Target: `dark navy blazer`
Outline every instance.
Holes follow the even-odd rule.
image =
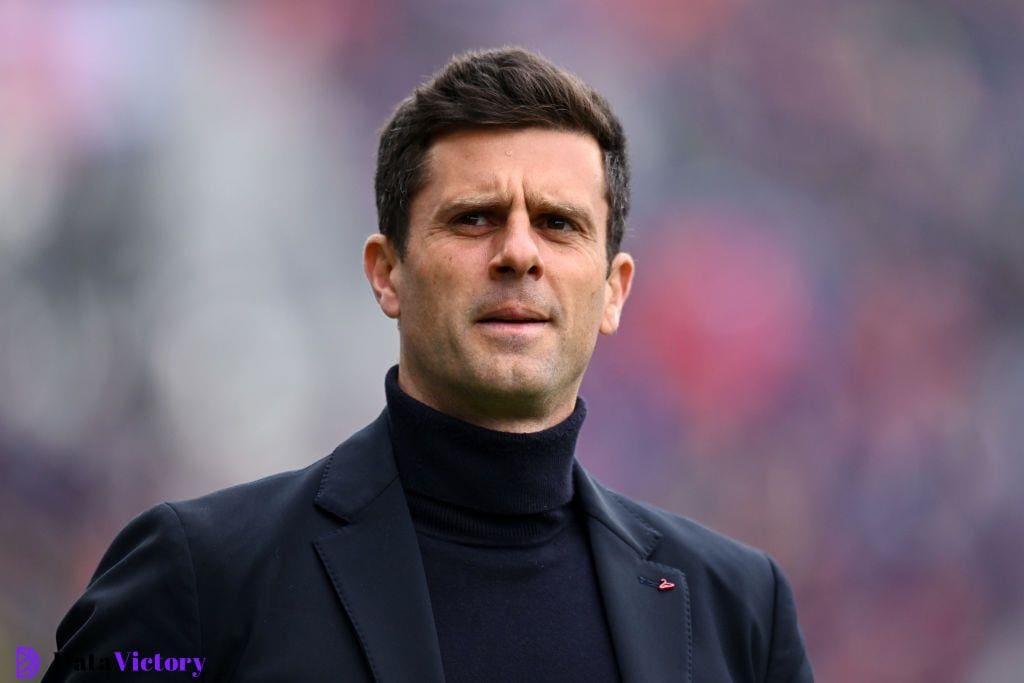
[[[312,681],[441,683],[443,670],[417,539],[393,459],[384,413],[326,457],[306,468],[220,491],[191,501],[159,504],[137,517],[114,539],[86,590],[57,627],[57,655],[43,681],[116,680]],[[777,565],[765,554],[687,520],[606,489],[575,462],[574,490],[585,514],[598,579],[622,678],[627,682],[804,682],[813,680],[798,625],[792,593]],[[114,658],[114,651],[173,657],[206,657],[200,678],[177,674],[75,671],[90,658]]]

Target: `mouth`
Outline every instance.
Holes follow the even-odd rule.
[[[484,318],[478,321],[479,323],[488,324],[521,324],[525,325],[534,324],[543,324],[549,321],[542,319],[514,318]]]
[[[523,317],[503,315],[485,317],[477,321],[481,329],[490,334],[507,335],[530,335],[534,333],[538,333],[545,328],[549,321],[538,317]]]
[[[538,311],[517,304],[510,304],[490,311],[481,316],[476,322],[487,325],[516,326],[538,326],[548,323],[550,319]]]
[[[479,328],[489,334],[498,335],[512,335],[517,336],[538,333],[545,328],[550,321],[532,312],[524,312],[520,311],[510,312],[503,311],[484,316],[477,321]]]

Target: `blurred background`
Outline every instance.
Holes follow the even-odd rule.
[[[398,101],[456,52],[511,43],[532,48],[583,77],[611,99],[630,136],[635,204],[624,248],[637,258],[637,280],[618,335],[601,340],[582,391],[590,409],[578,456],[603,482],[770,551],[789,575],[818,680],[1010,683],[1024,680],[1024,75],[1024,4],[1011,0],[723,0],[360,2],[353,0],[48,0],[0,0],[0,646],[9,662],[16,644],[52,653],[57,622],[84,587],[113,534],[143,508],[310,463],[380,413],[385,370],[397,360],[397,332],[375,304],[361,271],[360,246],[376,224],[372,183],[377,130]]]

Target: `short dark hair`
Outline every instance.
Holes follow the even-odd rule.
[[[430,147],[439,136],[464,129],[538,127],[585,133],[595,137],[602,152],[608,208],[607,257],[609,262],[620,249],[630,202],[628,165],[624,130],[605,98],[584,82],[540,56],[520,48],[508,47],[500,49],[468,52],[454,57],[437,73],[401,102],[380,132],[375,185],[379,230],[392,241],[400,258],[405,258],[411,201],[424,182],[425,161]]]

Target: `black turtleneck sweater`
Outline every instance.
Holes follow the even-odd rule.
[[[420,545],[447,683],[473,682],[620,681],[594,570],[583,515],[573,502],[573,469],[575,444],[587,410],[580,397],[571,416],[556,426],[534,433],[509,433],[486,429],[446,415],[408,396],[398,385],[398,365],[388,371],[385,384],[393,451]]]

